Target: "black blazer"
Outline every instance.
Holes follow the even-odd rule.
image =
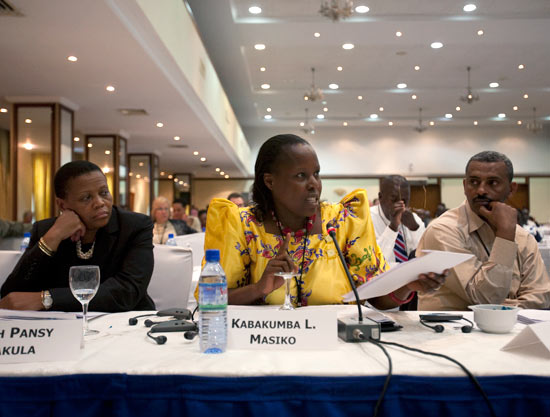
[[[69,267],[76,265],[98,265],[100,269],[100,285],[97,293],[88,306],[92,311],[117,312],[133,310],[155,310],[154,302],[146,293],[152,274],[154,261],[153,254],[152,233],[153,225],[151,219],[145,215],[126,211],[114,206],[111,217],[108,224],[97,231],[94,252],[91,259],[83,260],[77,257],[75,243],[68,238],[62,241],[53,257],[49,257],[38,248],[38,240],[54,225],[56,218],[51,218],[34,223],[29,246],[1,289],[2,297],[14,291],[33,292],[47,290],[51,292],[53,300],[52,310],[71,311],[81,311],[81,304],[75,299],[70,290],[68,279]]]

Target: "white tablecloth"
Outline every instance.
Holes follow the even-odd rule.
[[[319,376],[350,376],[385,375],[388,367],[387,360],[379,348],[369,343],[347,344],[339,340],[335,351],[258,351],[232,350],[220,355],[207,355],[199,353],[198,339],[187,341],[181,333],[164,333],[168,339],[166,344],[158,345],[146,337],[146,329],[141,318],[137,326],[128,326],[128,318],[144,312],[129,312],[102,316],[90,322],[90,327],[100,331],[100,335],[88,337],[77,361],[1,365],[0,376],[44,376],[81,373],[120,373],[150,375],[161,374],[181,374],[207,376],[261,376],[284,375]],[[419,324],[417,312],[395,312],[387,314],[405,327],[400,332],[382,333],[382,340],[396,342],[426,350],[446,354],[461,362],[477,376],[520,375],[550,376],[549,359],[499,350],[526,326],[517,323],[510,334],[486,334],[476,328],[469,334],[462,333],[459,324],[444,323],[446,330],[442,333],[436,333]],[[428,376],[464,376],[463,371],[449,361],[406,351],[393,347],[387,347],[393,359],[394,374]],[[523,310],[521,314],[550,321],[550,311]],[[340,316],[356,314],[356,306],[326,306],[325,308],[337,308]],[[464,316],[472,319],[472,312],[463,312]]]

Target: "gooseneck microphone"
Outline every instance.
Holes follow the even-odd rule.
[[[357,304],[358,312],[358,319],[338,319],[338,337],[347,342],[367,342],[371,339],[378,340],[380,339],[380,324],[368,318],[366,322],[363,322],[363,317],[360,299],[354,282],[349,271],[348,267],[336,238],[335,228],[332,226],[327,227],[327,231],[331,237],[337,250],[341,262],[354,293]]]

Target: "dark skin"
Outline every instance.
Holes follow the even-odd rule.
[[[391,181],[386,179],[382,182],[379,194],[379,203],[385,215],[390,221],[389,227],[394,231],[398,231],[399,226],[402,224],[412,231],[418,230],[419,226],[416,222],[408,206],[410,199],[410,189],[407,183],[402,181],[396,180]]]
[[[112,197],[109,191],[105,177],[101,171],[94,171],[68,180],[65,198],[56,198],[56,202],[61,212],[54,224],[43,237],[46,245],[55,252],[62,241],[70,237],[73,242],[80,240],[85,244],[93,242],[98,229],[108,224],[112,210]],[[41,292],[12,292],[0,300],[0,308],[16,310],[42,310]]]
[[[316,214],[312,232],[317,234],[322,232],[322,224],[319,203],[322,187],[319,175],[320,167],[316,154],[310,146],[300,144],[285,147],[275,164],[273,172],[264,174],[264,183],[272,193],[277,215],[282,224],[294,231],[303,229],[306,218]],[[230,289],[228,293],[230,304],[252,304],[284,284],[283,278],[273,275],[278,272],[298,272],[298,267],[289,256],[287,250],[291,235],[286,235],[276,256],[269,261],[259,281],[241,288]],[[414,291],[429,292],[437,290],[444,283],[446,272],[440,275],[432,273],[418,275],[418,279],[395,291],[394,295],[398,298],[404,300]],[[375,307],[382,309],[392,308],[397,305],[388,295],[369,300]],[[280,234],[280,230],[270,217],[266,216],[264,220],[265,229],[269,233]]]
[[[514,241],[517,219],[517,211],[503,202],[517,191],[517,184],[509,180],[504,162],[484,162],[474,161],[469,164],[463,184],[465,194],[471,209],[479,216],[491,226],[496,236],[507,240]]]

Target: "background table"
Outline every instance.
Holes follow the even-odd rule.
[[[133,313],[107,315],[91,322],[91,326],[101,331],[100,335],[88,339],[78,361],[4,365],[0,367],[0,416],[76,415],[81,416],[222,415],[226,416],[257,415],[268,416],[301,415],[370,416],[380,392],[387,370],[387,360],[381,351],[372,344],[346,344],[340,341],[335,351],[229,351],[221,355],[203,355],[198,352],[198,341],[186,341],[181,333],[166,333],[169,341],[164,345],[157,345],[146,337],[146,330],[141,321],[136,328],[126,324]],[[550,360],[546,357],[499,350],[525,327],[518,323],[512,333],[503,335],[485,334],[476,329],[471,334],[463,334],[458,324],[445,324],[445,333],[437,334],[418,323],[418,312],[400,312],[388,314],[405,326],[401,332],[383,334],[383,340],[393,341],[426,350],[447,354],[460,361],[474,373],[491,399],[499,416],[550,415]],[[393,360],[394,374],[381,410],[381,416],[481,416],[490,414],[481,396],[458,366],[445,360],[388,347]],[[522,313],[550,320],[550,312],[530,310]],[[340,316],[353,313],[354,307],[340,307]]]

